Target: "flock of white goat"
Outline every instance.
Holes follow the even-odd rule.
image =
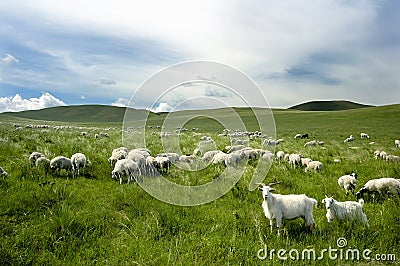
[[[67,173],[72,172],[73,176],[78,176],[80,173],[80,169],[84,170],[86,166],[90,166],[91,164],[90,160],[86,158],[86,156],[82,153],[75,153],[69,158],[62,156],[57,156],[50,160],[45,155],[40,152],[35,151],[30,154],[29,158],[29,162],[32,167],[37,166],[35,167],[42,168],[47,171],[58,172],[64,169]]]
[[[324,165],[319,161],[315,161],[309,158],[304,158],[299,154],[287,154],[282,151],[277,151],[275,155],[266,149],[256,149],[249,147],[249,140],[237,138],[242,136],[263,137],[262,134],[237,132],[228,134],[224,132],[223,136],[231,136],[231,145],[225,147],[226,152],[215,149],[217,143],[210,137],[203,135],[192,155],[179,155],[175,153],[162,153],[152,157],[149,150],[142,148],[132,150],[128,152],[127,148],[121,147],[113,150],[109,162],[115,165],[111,175],[122,183],[122,176],[128,176],[128,184],[132,178],[137,178],[144,175],[155,175],[160,172],[169,172],[169,168],[172,164],[187,163],[191,164],[201,162],[207,164],[221,164],[227,167],[234,167],[242,161],[255,159],[272,160],[276,157],[279,162],[287,161],[291,167],[305,167],[304,171],[320,171]],[[303,194],[297,195],[284,195],[272,193],[275,189],[271,187],[280,182],[267,184],[259,183],[263,198],[262,206],[266,217],[270,221],[271,231],[275,220],[279,235],[283,220],[301,217],[312,230],[315,226],[312,211],[318,201]],[[369,227],[368,218],[363,211],[364,202],[363,197],[365,193],[377,193],[381,195],[388,194],[400,195],[400,180],[392,178],[381,178],[368,181],[356,194],[358,201],[351,201],[339,202],[332,197],[325,196],[322,201],[326,207],[326,217],[329,223],[335,219],[340,220],[357,220]],[[338,185],[345,190],[347,196],[349,191],[354,195],[357,179],[356,173],[345,175],[338,178]],[[284,141],[283,139],[275,140],[266,137],[263,142],[263,148],[275,146]],[[314,140],[306,143],[304,147],[324,145],[324,142]],[[308,138],[308,134],[298,134],[294,138]],[[370,138],[366,133],[361,133],[361,138]],[[354,141],[352,134],[345,142]],[[387,155],[379,153],[380,158],[386,159]],[[394,143],[398,146],[398,140]]]
[[[275,155],[267,149],[272,146],[276,146],[285,140],[281,139],[275,140],[267,137],[258,132],[245,133],[241,132],[230,133],[227,129],[221,136],[231,137],[230,145],[225,147],[226,152],[216,149],[217,145],[211,137],[202,136],[192,155],[180,155],[176,153],[162,153],[152,156],[151,151],[146,148],[137,148],[129,150],[125,147],[120,147],[113,150],[108,160],[112,167],[111,178],[118,180],[122,184],[125,177],[128,184],[133,180],[139,182],[139,177],[153,177],[165,173],[169,173],[172,164],[220,164],[226,167],[235,167],[242,162],[249,160],[266,160],[270,162],[275,158],[280,162],[288,162],[289,166],[294,168],[303,167],[305,171],[319,171],[324,167],[320,161],[316,161],[296,153],[290,154],[278,150]],[[312,212],[318,201],[303,194],[297,195],[293,194],[289,195],[275,194],[273,186],[280,182],[267,184],[259,183],[263,198],[262,206],[265,216],[270,221],[271,231],[273,227],[273,223],[275,219],[279,234],[284,220],[302,217],[310,228],[314,228],[315,224]],[[392,194],[400,196],[400,180],[393,178],[381,178],[368,181],[356,194],[358,201],[337,202],[333,197],[326,196],[322,201],[326,206],[326,216],[329,223],[333,220],[358,220],[368,227],[368,220],[362,209],[364,204],[363,198],[365,193]],[[86,166],[91,166],[90,162],[83,153],[76,153],[69,158],[62,156],[58,156],[50,160],[43,154],[39,152],[33,152],[29,157],[29,162],[32,167],[41,167],[52,172],[64,170],[76,177],[83,172]],[[357,179],[356,173],[345,175],[338,178],[338,185],[345,190],[346,195],[350,192],[354,195]],[[249,147],[249,140],[240,138],[244,136],[254,138],[264,138],[261,149],[256,149]],[[400,156],[389,155],[385,152],[377,150],[374,154],[376,159],[400,161]],[[320,146],[326,143],[312,139],[303,146]],[[295,138],[303,139],[308,138],[308,134],[297,134]],[[0,166],[0,176],[8,176],[7,172]],[[354,141],[354,136],[352,135],[343,141],[350,142]],[[369,134],[361,133],[361,138],[369,138]],[[400,140],[395,140],[396,147],[400,148]],[[101,137],[109,137],[105,132]],[[85,131],[82,136],[88,135]]]
[[[312,212],[318,201],[303,194],[297,195],[293,194],[287,195],[275,194],[271,193],[275,189],[271,187],[280,182],[275,182],[267,185],[263,183],[259,183],[263,198],[262,206],[266,217],[270,221],[271,231],[273,230],[273,222],[275,219],[278,230],[278,236],[280,233],[280,228],[284,219],[290,220],[301,217],[311,229],[315,228],[315,224]],[[357,220],[369,227],[367,216],[362,210],[364,203],[364,194],[368,193],[373,195],[377,194],[381,196],[390,195],[400,196],[400,179],[389,178],[370,179],[356,194],[357,201],[351,201],[339,202],[332,197],[325,196],[322,201],[326,207],[326,218],[330,224],[335,218],[340,221],[349,220]],[[309,158],[304,158],[299,154],[286,154],[282,151],[277,151],[276,158],[280,161],[288,161],[290,166],[295,167],[300,166],[304,166],[306,171],[312,170],[317,171],[322,169],[323,165],[320,161],[314,161]],[[354,189],[356,188],[357,176],[355,172],[350,175],[345,175],[338,178],[338,185],[344,189],[347,195],[350,190],[354,196]],[[395,161],[400,162],[400,156],[388,155],[386,152],[377,150],[374,154],[375,158],[390,161]],[[313,146],[324,145],[324,143],[319,141],[314,140],[306,143],[304,146]],[[344,140],[344,143],[354,141],[354,136],[352,135]],[[369,138],[369,135],[365,133],[360,133],[361,138]],[[396,147],[400,148],[400,140],[395,140]],[[297,134],[294,138],[301,138],[302,134]]]

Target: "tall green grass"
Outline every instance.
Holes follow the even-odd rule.
[[[278,180],[282,183],[276,186],[277,194],[304,193],[318,200],[318,207],[313,211],[317,227],[312,233],[301,219],[285,222],[285,234],[279,237],[269,229],[269,222],[264,216],[261,206],[262,199],[259,191],[249,191],[248,186],[254,172],[255,162],[250,162],[243,176],[235,186],[221,198],[205,205],[190,207],[173,206],[159,201],[149,195],[137,184],[121,185],[110,177],[112,168],[107,161],[112,149],[122,145],[120,128],[111,129],[109,138],[94,139],[92,134],[105,130],[102,124],[86,124],[89,129],[71,129],[57,130],[26,129],[15,131],[10,120],[0,120],[0,164],[11,176],[0,179],[0,262],[5,265],[90,265],[260,265],[279,264],[344,265],[348,264],[365,265],[369,261],[330,260],[327,254],[322,261],[282,261],[275,255],[273,259],[259,260],[256,253],[266,245],[269,249],[301,250],[313,248],[318,252],[328,247],[336,248],[337,238],[345,237],[348,244],[346,248],[371,249],[374,253],[399,254],[399,198],[389,198],[382,200],[367,199],[364,208],[370,223],[369,229],[355,222],[327,224],[324,207],[321,201],[325,194],[334,196],[338,201],[355,200],[351,194],[347,196],[337,184],[337,178],[346,173],[357,172],[359,187],[371,178],[388,177],[400,178],[400,164],[384,162],[373,158],[374,149],[382,149],[391,154],[400,155],[400,150],[394,147],[394,139],[399,138],[398,119],[399,105],[338,112],[321,112],[275,111],[277,137],[286,140],[276,148],[290,153],[297,152],[324,163],[324,169],[319,173],[307,173],[302,169],[290,169],[286,163],[274,162],[264,182]],[[28,161],[29,154],[33,151],[40,151],[50,158],[60,155],[69,157],[76,152],[83,152],[94,164],[81,176],[73,178],[64,172],[53,175],[42,169],[30,168]],[[229,138],[218,136],[219,130],[212,130],[206,120],[191,121],[190,127],[198,127],[199,131],[189,131],[180,136],[181,149],[183,153],[191,153],[202,135],[209,135],[215,139],[220,150],[229,144]],[[187,172],[174,166],[166,177],[172,181],[185,185],[202,184],[214,179],[224,168],[216,165],[200,171]],[[160,129],[148,128],[146,135],[147,147],[155,154],[162,152],[161,140],[152,132]],[[304,147],[305,140],[293,139],[295,133],[309,133],[311,138],[326,142],[324,147]],[[342,141],[350,134],[356,135],[356,142],[346,144]],[[368,140],[359,138],[359,133],[364,131],[372,137]],[[160,126],[159,115],[149,122]],[[81,137],[80,131],[89,131],[90,137]],[[251,140],[251,146],[259,146],[260,140]],[[342,163],[334,163],[333,159],[340,159]],[[32,123],[26,120],[18,123]]]

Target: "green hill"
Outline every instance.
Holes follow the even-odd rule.
[[[356,109],[360,108],[371,107],[370,105],[366,105],[352,102],[350,101],[346,101],[343,100],[339,101],[312,101],[296,105],[289,108],[290,109],[306,111],[332,111],[345,110]]]
[[[10,112],[2,113],[2,115],[37,120],[53,121],[68,122],[87,122],[94,123],[117,122],[122,122],[123,120],[126,108],[122,107],[109,106],[103,105],[78,105],[76,106],[63,106],[47,108],[39,110],[33,110],[17,112]],[[138,110],[138,112],[148,112],[143,110]]]
[[[391,124],[398,124],[398,114],[400,110],[400,104],[396,105],[392,105],[335,111],[323,111],[313,112],[290,109],[272,109],[276,126],[276,131],[278,135],[285,133],[291,135],[301,132],[306,132],[310,133],[312,137],[325,130],[333,132],[345,131],[353,135],[354,121],[359,125],[359,130],[364,130],[370,133],[377,128],[383,128],[387,127]],[[57,107],[34,111],[28,111],[16,113],[6,113],[0,114],[0,121],[5,122],[17,122],[22,124],[31,123],[39,124],[45,122],[68,123],[118,126],[122,125],[126,109],[118,107],[95,105],[87,105],[85,106],[79,106]],[[223,122],[228,128],[235,116],[231,108],[223,108],[212,110],[189,110],[174,112],[173,116],[178,118],[179,121],[186,121],[184,125],[179,125],[188,129],[195,128],[199,128],[204,132],[221,132],[225,126],[216,120],[218,119]],[[149,113],[145,110],[131,110],[139,114],[127,119],[134,121],[136,117],[143,119],[149,117],[146,121],[146,126],[154,127],[164,126],[164,121],[167,117],[170,118],[171,114],[165,113]],[[233,108],[242,119],[248,130],[259,130],[259,126],[253,112],[250,108]],[[270,112],[265,112],[266,116]]]

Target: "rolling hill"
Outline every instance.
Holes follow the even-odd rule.
[[[86,123],[105,123],[122,122],[125,114],[126,108],[122,107],[109,106],[105,105],[75,105],[70,106],[64,106],[54,107],[37,110],[32,110],[17,112],[7,112],[0,114],[10,117],[15,117],[27,119],[50,121]],[[310,111],[334,111],[355,109],[368,107],[372,107],[370,106],[347,101],[312,101],[310,102],[304,103],[288,108],[289,110]],[[161,113],[157,114],[144,110],[133,110],[138,113],[140,117],[146,117],[149,115],[157,120],[162,120],[168,113]],[[187,111],[179,111],[176,113],[187,114],[193,114],[210,113],[210,110],[189,110]],[[218,112],[230,112],[230,109],[218,109]],[[250,108],[233,108],[236,110],[245,110]],[[286,111],[286,109],[276,109],[272,111]]]
[[[53,121],[68,122],[84,122],[97,123],[114,122],[122,122],[123,120],[126,108],[120,107],[101,105],[79,105],[75,106],[64,106],[54,107],[37,110],[33,110],[17,112],[10,112],[2,113],[2,115],[37,120]],[[138,110],[138,112],[146,112],[148,111],[142,110]]]
[[[335,111],[326,111],[314,112],[291,109],[272,109],[273,114],[276,127],[276,131],[279,135],[285,132],[293,135],[300,132],[305,132],[312,133],[311,137],[324,128],[329,128],[329,132],[334,132],[343,131],[343,127],[348,129],[348,134],[352,134],[353,122],[357,121],[361,129],[370,133],[375,133],[376,128],[388,127],[388,121],[395,121],[391,124],[399,124],[398,114],[400,109],[400,104],[394,105],[381,106]],[[121,126],[124,118],[125,108],[98,105],[96,106],[79,106],[57,107],[34,111],[28,111],[16,113],[4,113],[0,114],[0,122],[16,122],[24,124],[29,123],[59,123],[89,124],[106,126]],[[194,128],[199,128],[204,132],[221,132],[225,126],[218,121],[223,121],[227,125],[232,125],[231,122],[235,115],[230,108],[222,108],[213,110],[190,110],[174,112],[174,116],[177,116],[180,121],[186,121],[182,126],[189,129]],[[163,126],[164,120],[170,115],[167,113],[161,113],[157,114],[149,112],[145,110],[133,110],[139,113],[138,117],[149,117],[146,120],[146,126],[155,127]],[[253,111],[249,108],[234,108],[237,113],[242,119],[248,130],[259,130],[259,125],[254,116]],[[265,111],[264,118],[267,120],[269,112]]]
[[[356,109],[360,108],[371,107],[370,105],[366,105],[353,102],[349,101],[342,100],[338,101],[312,101],[296,105],[289,108],[288,109],[300,110],[305,111],[334,111],[345,110]]]

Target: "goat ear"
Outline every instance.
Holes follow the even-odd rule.
[[[258,187],[259,190],[262,191],[263,191],[263,188],[262,187]]]
[[[274,188],[270,188],[269,191],[272,192],[270,191],[275,191],[275,189]]]

